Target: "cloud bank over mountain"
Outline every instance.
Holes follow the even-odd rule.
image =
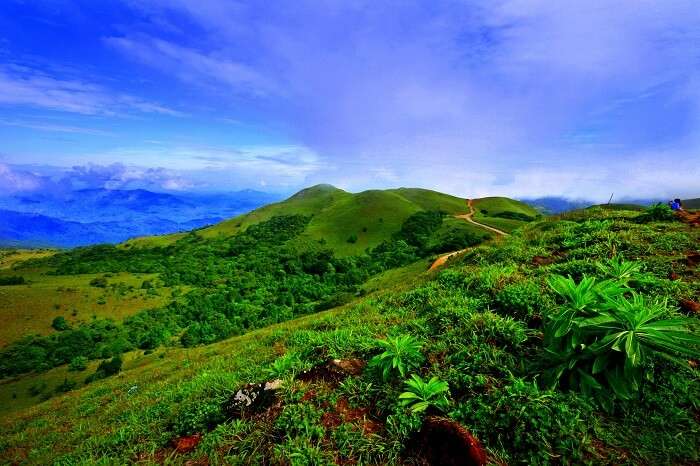
[[[232,189],[262,187],[288,191],[320,181],[351,189],[404,185],[429,187],[466,196],[497,194],[516,196],[560,195],[604,199],[613,191],[632,196],[695,196],[700,172],[700,68],[696,54],[700,11],[692,0],[632,1],[599,4],[578,0],[563,3],[534,0],[407,1],[295,2],[293,8],[270,2],[129,0],[98,8],[86,1],[50,7],[9,2],[0,10],[16,16],[21,24],[3,23],[7,44],[0,58],[0,136],[13,132],[13,142],[3,150],[5,163],[64,167],[120,164],[125,168],[113,181],[117,184],[144,173],[163,189]],[[69,57],[50,44],[59,38],[79,50]],[[33,15],[52,20],[43,26],[21,19]],[[31,28],[33,39],[20,35],[20,26]]]

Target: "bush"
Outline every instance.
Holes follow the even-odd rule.
[[[107,286],[107,282],[106,278],[102,277],[96,277],[89,282],[90,286],[96,287],[99,288],[106,288]]]
[[[65,393],[72,390],[77,386],[77,382],[75,381],[68,380],[67,378],[64,378],[64,381],[59,385],[55,388],[56,393]]]
[[[51,326],[56,330],[59,331],[63,331],[67,330],[71,327],[63,316],[58,316],[53,319]]]
[[[357,235],[353,233],[348,237],[346,241],[351,244],[357,243],[358,239]]]
[[[565,301],[557,314],[552,317],[545,328],[545,335],[548,353],[554,366],[549,375],[554,383],[563,382],[571,388],[578,388],[585,394],[597,396],[604,406],[611,408],[611,398],[602,390],[607,387],[618,399],[629,400],[635,396],[644,380],[650,376],[649,365],[657,356],[677,363],[680,367],[687,368],[687,358],[700,358],[700,336],[695,328],[697,324],[693,319],[680,317],[672,319],[666,300],[651,300],[627,288],[625,283],[611,280],[598,282],[593,278],[584,277],[578,284],[572,279],[554,275],[549,281],[550,285]]]
[[[225,420],[221,405],[221,401],[216,398],[198,398],[189,399],[181,403],[176,414],[176,420],[173,429],[180,435],[187,435],[208,430]]]
[[[0,277],[0,286],[17,285],[22,285],[27,283],[24,277],[22,276],[10,276],[6,277]]]
[[[401,335],[396,337],[390,337],[385,340],[376,340],[376,342],[384,351],[380,354],[373,357],[369,362],[369,366],[378,369],[381,373],[384,380],[388,380],[391,375],[399,375],[404,378],[408,371],[419,366],[424,358],[420,351],[422,344],[411,335]]]
[[[519,282],[507,285],[497,293],[495,300],[499,310],[504,314],[512,316],[518,319],[528,321],[538,313],[545,298],[542,293],[538,285],[532,282]]]
[[[584,454],[588,451],[588,420],[592,413],[591,407],[583,400],[572,394],[567,395],[551,391],[540,390],[535,383],[516,378],[503,387],[488,390],[469,398],[459,406],[449,415],[468,427],[488,447],[502,454],[507,464],[558,464],[561,457],[572,463],[583,463]]]
[[[73,358],[70,362],[68,367],[70,371],[83,371],[87,369],[88,358],[83,356],[78,356]]]
[[[90,383],[96,380],[104,379],[104,378],[115,375],[120,372],[123,362],[120,356],[114,356],[111,360],[107,361],[107,360],[101,362],[98,367],[95,373],[91,375],[86,379],[85,384]]]
[[[28,389],[28,394],[32,397],[38,396],[40,394],[47,388],[47,386],[46,382],[42,381],[32,384]]]
[[[648,208],[641,214],[634,218],[637,223],[645,223],[659,221],[669,221],[674,220],[675,216],[673,211],[667,204],[658,203]]]
[[[401,405],[409,408],[414,413],[420,413],[432,408],[442,411],[446,410],[449,404],[447,397],[449,393],[449,387],[447,383],[438,379],[437,377],[432,377],[427,382],[421,377],[413,373],[410,379],[405,382],[406,391],[399,395]]]
[[[509,219],[522,221],[527,222],[532,222],[537,218],[520,212],[507,211],[503,211],[495,214],[492,216],[495,217]]]

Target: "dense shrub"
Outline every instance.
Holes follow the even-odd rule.
[[[645,223],[657,221],[670,221],[674,219],[674,214],[672,209],[668,205],[660,203],[658,203],[648,208],[642,213],[638,215],[635,219],[638,223]]]
[[[537,218],[520,212],[506,211],[502,211],[492,215],[494,217],[516,220],[527,222],[533,221]]]
[[[508,464],[558,464],[557,458],[562,457],[573,463],[582,463],[584,456],[589,449],[589,432],[591,428],[587,421],[593,410],[584,400],[573,395],[541,390],[536,383],[514,378],[505,386],[486,391],[470,398],[459,404],[451,414],[455,419],[468,426],[482,442],[500,454]]]
[[[87,369],[88,360],[87,357],[82,356],[79,356],[72,358],[68,366],[70,371],[83,371]]]
[[[111,359],[102,361],[98,366],[95,373],[89,376],[85,381],[86,384],[92,382],[96,380],[102,379],[118,374],[121,370],[123,362],[120,356],[115,356]]]
[[[27,283],[24,277],[22,276],[8,276],[4,277],[0,277],[0,286],[15,285],[22,285]]]
[[[71,327],[63,316],[58,316],[53,319],[51,326],[56,330],[61,331],[67,330]]]
[[[524,282],[518,282],[506,285],[496,294],[495,300],[498,308],[503,314],[512,316],[518,319],[528,321],[538,314],[547,300],[539,286],[535,283],[528,281]]]
[[[101,288],[106,288],[108,283],[106,278],[102,277],[97,277],[93,279],[92,279],[89,284],[94,287]]]

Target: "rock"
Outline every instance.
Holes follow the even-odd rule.
[[[275,380],[268,382],[265,383],[264,389],[265,391],[270,390],[278,390],[282,385],[282,380],[280,379],[275,379]]]
[[[357,359],[349,359],[343,360],[339,359],[335,359],[331,361],[332,365],[337,368],[350,375],[360,375],[365,368],[366,364],[363,360]]]
[[[272,406],[276,398],[275,393],[282,385],[282,380],[277,379],[261,384],[249,384],[239,390],[223,404],[223,409],[229,418],[241,418],[247,415],[259,413],[267,409]]]
[[[429,465],[436,466],[484,466],[487,461],[486,452],[479,442],[468,430],[458,423],[450,419],[432,416],[426,419],[421,430],[414,438],[412,453]]]

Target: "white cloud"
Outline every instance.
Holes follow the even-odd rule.
[[[0,195],[10,195],[25,192],[29,192],[39,190],[47,183],[44,177],[28,172],[14,169],[8,165],[0,163]]]
[[[203,83],[222,95],[251,92],[273,100],[274,117],[286,118],[293,136],[326,162],[305,172],[306,179],[342,183],[355,189],[389,183],[434,187],[465,194],[538,195],[552,193],[600,197],[612,189],[631,195],[677,189],[693,190],[700,149],[700,106],[697,92],[700,76],[695,51],[699,36],[700,10],[694,0],[624,0],[617,2],[522,0],[488,0],[429,2],[384,1],[322,2],[300,0],[290,9],[271,4],[204,0],[194,3],[184,0],[132,1],[153,15],[183,14],[194,26],[196,39],[179,44],[172,33],[166,39],[134,32],[107,41],[123,53],[189,83]],[[654,136],[665,111],[679,129],[670,141]],[[652,151],[672,160],[682,160],[682,169],[666,169],[670,175],[653,176],[665,162],[647,157]],[[638,107],[661,90],[665,93],[656,100],[677,107]]]
[[[18,105],[86,115],[102,115],[111,116],[120,115],[131,112],[156,113],[171,115],[180,115],[181,113],[157,104],[132,96],[116,93],[102,86],[77,79],[62,79],[53,77],[43,72],[22,66],[8,65],[0,65],[0,105]]]
[[[106,43],[128,56],[145,64],[167,70],[187,82],[203,86],[222,85],[238,93],[247,93],[262,95],[280,92],[273,81],[247,65],[225,57],[214,54],[209,55],[193,49],[185,47],[163,40],[142,36],[136,40],[123,37],[110,37],[105,39]]]
[[[101,136],[109,136],[113,134],[107,131],[79,126],[75,126],[58,124],[36,121],[0,119],[0,125],[18,127],[42,131],[66,133],[83,134]]]

